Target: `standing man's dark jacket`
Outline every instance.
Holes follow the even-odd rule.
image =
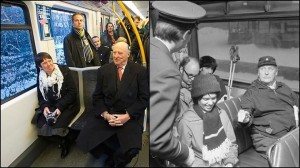
[[[78,146],[85,152],[88,152],[113,135],[116,134],[119,140],[120,145],[124,153],[130,149],[135,148],[141,149],[142,145],[142,140],[143,124],[142,119],[149,100],[149,90],[146,69],[138,64],[128,61],[123,74],[122,80],[120,82],[117,75],[118,74],[117,69],[114,63],[107,64],[99,68],[97,74],[97,82],[93,97],[93,110],[95,113],[96,117],[91,117],[79,135],[77,141]],[[100,116],[104,111],[107,111],[111,114],[125,114],[127,111],[130,116],[130,119],[123,126],[115,127],[110,126],[107,121]]]
[[[150,122],[151,120],[150,129],[150,149],[152,157],[156,157],[167,160],[167,159],[173,163],[180,165],[188,158],[189,152],[188,146],[180,141],[179,139],[174,136],[172,130],[174,122],[176,117],[180,111],[180,105],[179,100],[181,84],[181,75],[179,70],[173,61],[172,56],[168,48],[161,41],[156,38],[151,38],[150,43],[150,51],[151,55],[150,60],[150,106]]]
[[[96,49],[91,38],[91,37],[87,31],[85,29],[85,35],[88,41],[93,53],[93,58],[90,64],[88,66],[87,64],[84,57],[83,48],[81,39],[78,34],[75,33],[74,28],[72,28],[72,30],[64,39],[64,44],[63,42],[64,49],[64,53],[67,65],[70,67],[77,67],[81,68],[89,66],[100,66],[100,63],[99,58],[97,55]]]
[[[102,66],[105,64],[109,63],[109,59],[110,57],[111,51],[109,47],[102,45],[98,48],[98,49],[97,51],[101,67]]]

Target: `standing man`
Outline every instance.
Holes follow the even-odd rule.
[[[84,24],[84,15],[80,13],[74,13],[72,17],[73,28],[72,29],[71,33],[68,34],[64,39],[63,48],[64,46],[64,53],[67,65],[70,67],[77,67],[81,68],[91,66],[98,66],[100,65],[99,60],[96,53],[96,49],[91,38],[91,37],[87,31],[83,28]]]
[[[144,113],[149,101],[149,89],[146,69],[140,65],[129,61],[128,60],[130,53],[128,44],[124,42],[118,42],[113,47],[113,63],[106,64],[98,69],[97,76],[97,82],[95,90],[93,94],[93,110],[95,114],[95,117],[91,117],[79,135],[77,141],[78,146],[85,152],[90,152],[94,157],[98,158],[104,151],[109,157],[106,163],[105,167],[124,167],[137,155],[142,146],[142,138]]]
[[[151,38],[150,43],[150,96],[150,154],[150,166],[166,166],[164,161],[169,161],[177,165],[182,165],[191,166],[195,159],[193,150],[186,145],[182,143],[173,135],[172,130],[176,115],[180,111],[179,102],[179,93],[181,85],[181,75],[172,58],[172,53],[177,51],[184,47],[190,40],[192,31],[197,26],[197,20],[204,16],[206,12],[202,7],[191,2],[185,1],[156,1],[151,4],[155,9],[159,11],[159,16],[154,33],[154,38]]]
[[[100,38],[97,36],[93,36],[95,37],[92,37],[93,42],[96,47],[100,62],[101,67],[102,66],[107,63],[109,63],[110,52],[111,54],[109,47],[102,45],[101,44]]]
[[[298,109],[299,105],[299,97],[285,84],[276,80],[276,77],[278,73],[278,69],[275,58],[268,56],[264,56],[259,59],[258,64],[258,77],[250,86],[241,98],[241,109],[238,113],[238,121],[246,124],[243,126],[251,126],[251,136],[255,149],[266,159],[266,152],[270,146],[280,138],[298,126],[297,122],[298,118],[296,113],[299,113]]]

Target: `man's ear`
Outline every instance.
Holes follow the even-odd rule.
[[[279,75],[278,74],[279,68],[277,66],[275,76]]]
[[[184,41],[187,37],[187,36],[191,34],[191,30],[189,30],[185,31],[185,33],[183,35],[183,36]]]
[[[183,67],[181,65],[179,68],[180,73],[184,72],[183,71]]]

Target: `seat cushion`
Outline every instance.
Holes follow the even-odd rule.
[[[269,165],[267,159],[263,158],[258,152],[254,151],[256,150],[252,147],[242,153],[238,155],[239,160],[238,165],[237,163],[236,167],[269,167]]]

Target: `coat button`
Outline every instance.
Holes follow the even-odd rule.
[[[272,133],[272,128],[266,128],[266,132],[270,134]]]

